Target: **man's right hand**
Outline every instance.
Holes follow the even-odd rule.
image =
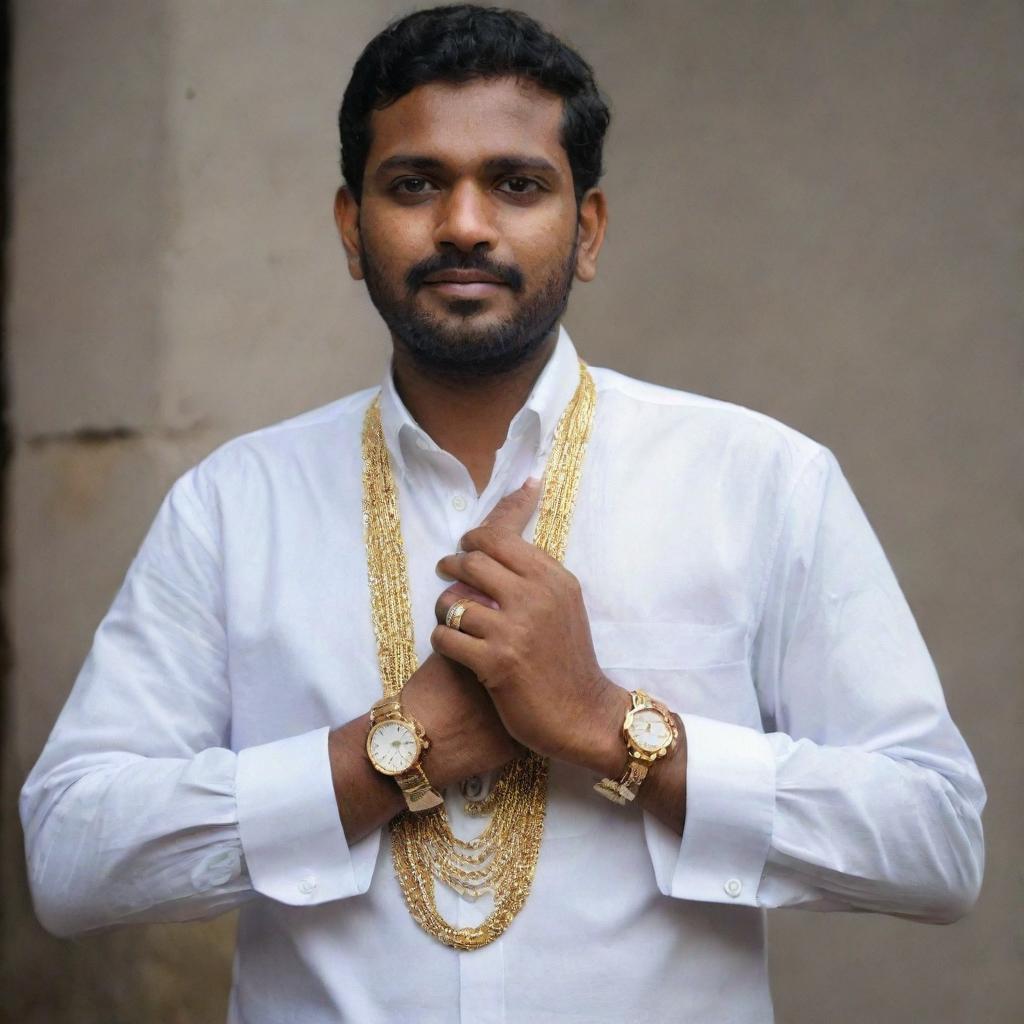
[[[409,679],[401,692],[404,711],[421,723],[431,744],[423,758],[423,768],[434,787],[439,789],[469,777],[494,769],[523,754],[524,748],[508,735],[485,689],[471,671],[433,652]],[[368,713],[330,732],[328,746],[336,799],[345,833],[350,845],[389,820],[406,807],[397,784],[374,770],[364,750],[369,726]],[[500,500],[483,522],[523,533],[539,498],[539,483],[527,481],[523,486]],[[439,603],[455,594],[465,595],[472,591],[460,583],[446,589]]]

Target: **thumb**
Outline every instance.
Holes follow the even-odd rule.
[[[539,479],[530,476],[521,487],[509,493],[499,500],[482,522],[481,525],[501,527],[521,535],[536,508],[541,492],[541,483]]]

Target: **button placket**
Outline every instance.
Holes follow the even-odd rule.
[[[503,946],[503,938],[499,937],[482,948],[467,952],[459,952],[460,992],[460,1024],[505,1024],[505,976]],[[475,904],[459,900],[458,927],[473,927],[478,925],[486,918],[488,899]]]

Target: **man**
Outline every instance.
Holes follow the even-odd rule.
[[[598,186],[607,111],[584,61],[522,14],[459,6],[411,14],[373,40],[356,65],[340,111],[344,179],[335,212],[351,275],[364,281],[391,334],[395,356],[382,385],[227,444],[175,483],[134,562],[21,800],[38,916],[55,934],[77,934],[118,923],[200,918],[241,906],[231,1021],[770,1021],[764,949],[764,908],[860,909],[949,922],[969,909],[981,882],[983,789],[971,757],[947,713],[933,666],[885,557],[831,452],[791,429],[750,411],[581,365],[561,322],[572,279],[592,280],[604,237],[607,204]]]

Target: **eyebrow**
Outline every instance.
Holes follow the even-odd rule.
[[[544,173],[560,177],[559,169],[546,159],[541,157],[513,154],[494,157],[484,162],[483,168],[485,172],[492,174],[509,174],[521,171],[530,171]],[[413,154],[396,154],[382,161],[374,173],[378,175],[398,169],[406,169],[427,173],[444,171],[446,167],[445,162],[437,158]]]

